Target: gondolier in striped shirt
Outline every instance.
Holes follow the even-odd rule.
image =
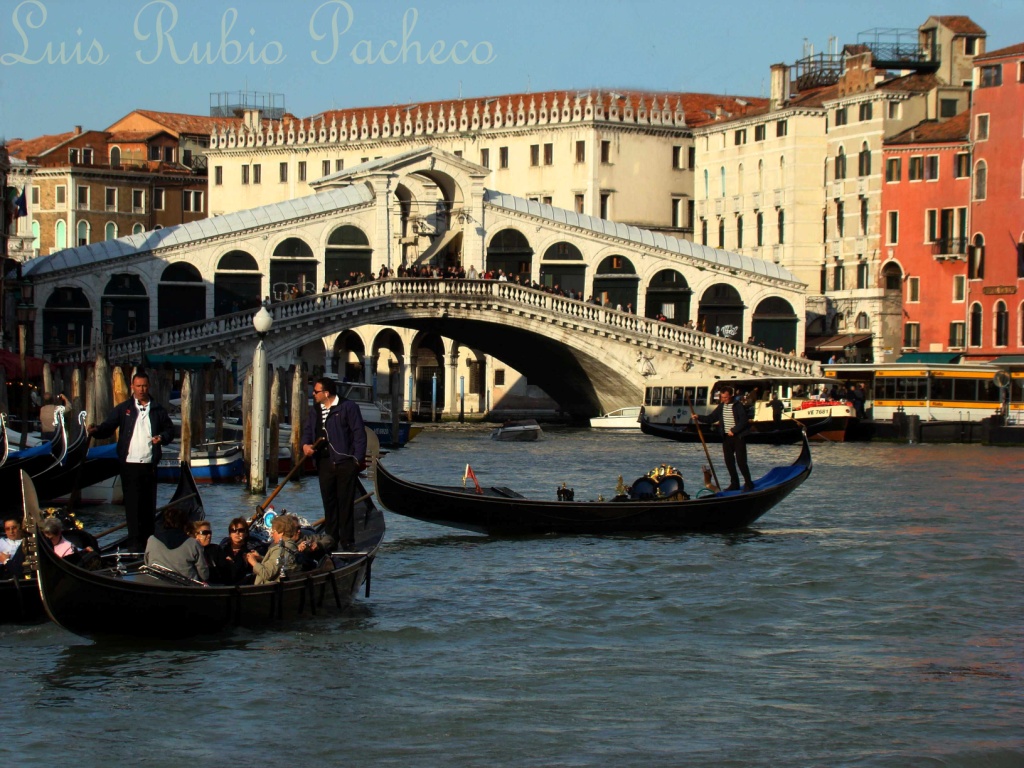
[[[358,471],[366,467],[365,460],[367,442],[364,423],[357,403],[338,396],[338,385],[332,378],[316,379],[313,389],[314,406],[311,410],[303,432],[302,449],[305,457],[313,457],[316,462],[325,515],[325,532],[330,535],[341,551],[353,551],[355,544],[353,509]],[[318,449],[313,446],[320,437],[326,438]]]
[[[726,386],[719,390],[720,402],[713,412],[703,417],[693,414],[693,419],[708,425],[718,424],[721,430],[724,459],[731,481],[729,487],[723,490],[732,491],[740,489],[737,471],[737,464],[744,479],[743,491],[754,490],[747,461],[746,436],[752,427],[746,407],[738,399],[734,400],[734,393],[731,387]]]

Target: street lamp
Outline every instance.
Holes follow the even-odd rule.
[[[250,441],[250,492],[262,494],[266,489],[266,458],[267,400],[268,380],[264,338],[273,325],[273,317],[264,306],[253,316],[253,325],[258,338],[253,358],[252,412],[251,417],[252,427]]]
[[[21,420],[21,429],[20,448],[24,450],[27,446],[29,399],[26,354],[28,331],[29,326],[34,326],[37,310],[33,303],[34,295],[34,286],[30,280],[24,280],[21,285],[21,300],[16,309],[19,334],[19,350],[22,385]]]

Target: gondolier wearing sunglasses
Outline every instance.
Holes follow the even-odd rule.
[[[694,413],[692,418],[703,424],[712,425],[717,423],[722,433],[722,443],[725,463],[730,476],[730,485],[724,490],[733,491],[740,489],[737,471],[737,463],[744,479],[743,491],[754,490],[747,461],[746,436],[751,427],[747,408],[738,400],[733,400],[733,388],[724,386],[719,392],[720,403],[712,413],[702,417]]]
[[[358,405],[354,402],[338,396],[337,384],[333,379],[322,378],[315,381],[313,389],[314,405],[311,409],[303,434],[302,449],[305,456],[314,458],[316,462],[325,516],[325,531],[343,551],[353,551],[355,543],[353,509],[358,471],[366,467],[365,460],[367,442],[364,423]],[[319,438],[325,438],[318,449],[314,449],[314,445]]]

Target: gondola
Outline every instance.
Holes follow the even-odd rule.
[[[39,542],[39,589],[46,612],[57,624],[84,637],[123,636],[178,638],[225,632],[235,627],[261,628],[275,627],[346,607],[361,586],[369,593],[371,566],[383,538],[384,516],[365,493],[356,505],[356,552],[334,553],[321,569],[289,575],[281,581],[264,585],[209,586],[135,563],[118,563],[114,557],[105,557],[101,570],[87,570],[57,558],[46,540]]]
[[[68,447],[65,457],[61,462],[45,469],[39,473],[31,476],[41,499],[46,500],[59,498],[68,495],[78,486],[84,487],[111,477],[118,472],[119,467],[116,461],[112,463],[108,462],[102,465],[93,463],[89,475],[85,474],[85,466],[88,462],[90,439],[86,429],[87,413],[82,411],[78,413],[79,430],[75,438]]]
[[[5,463],[0,468],[0,510],[4,513],[16,512],[22,507],[20,473],[23,471],[34,477],[61,464],[68,451],[67,432],[64,421],[64,407],[57,407],[54,413],[54,437],[48,442],[10,455]]]
[[[809,444],[805,438],[800,455],[791,465],[775,467],[756,481],[754,490],[747,492],[725,491],[685,500],[681,498],[682,480],[677,474],[668,473],[673,479],[644,476],[609,501],[553,501],[529,499],[507,488],[495,487],[480,489],[419,484],[400,479],[378,463],[375,471],[377,499],[389,511],[427,522],[494,535],[577,534],[606,534],[636,532],[721,532],[738,530],[748,527],[805,481],[811,472],[812,464]]]
[[[787,445],[799,443],[803,439],[804,429],[792,420],[776,429],[772,429],[774,422],[755,422],[752,430],[746,433],[746,444],[767,445]],[[645,434],[687,443],[700,443],[700,438],[694,425],[690,423],[677,425],[653,424],[641,415],[640,429]],[[705,427],[700,431],[706,443],[721,443],[722,437],[717,429]],[[814,434],[810,428],[806,431],[809,437]],[[821,429],[823,425],[815,424],[814,428]]]
[[[18,577],[0,578],[0,622],[29,622],[45,620],[46,616],[40,597],[35,559],[23,542],[29,561],[23,565],[24,573]],[[182,471],[182,477],[168,504],[183,504],[187,507],[189,519],[203,520],[204,512],[197,485],[185,466]],[[34,483],[25,475],[21,475],[22,487],[19,493],[22,499],[26,530],[31,531],[43,518]],[[65,529],[65,538],[79,548],[90,546],[97,547],[96,539],[89,533],[79,528],[72,515],[63,510],[57,510]],[[100,552],[109,553],[115,558],[133,557],[131,553],[117,553],[125,539],[122,537],[98,548]]]

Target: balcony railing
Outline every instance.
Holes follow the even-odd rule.
[[[946,257],[965,256],[967,252],[968,240],[966,237],[953,237],[949,238],[941,238],[935,241],[932,245],[932,252],[935,257]]]

